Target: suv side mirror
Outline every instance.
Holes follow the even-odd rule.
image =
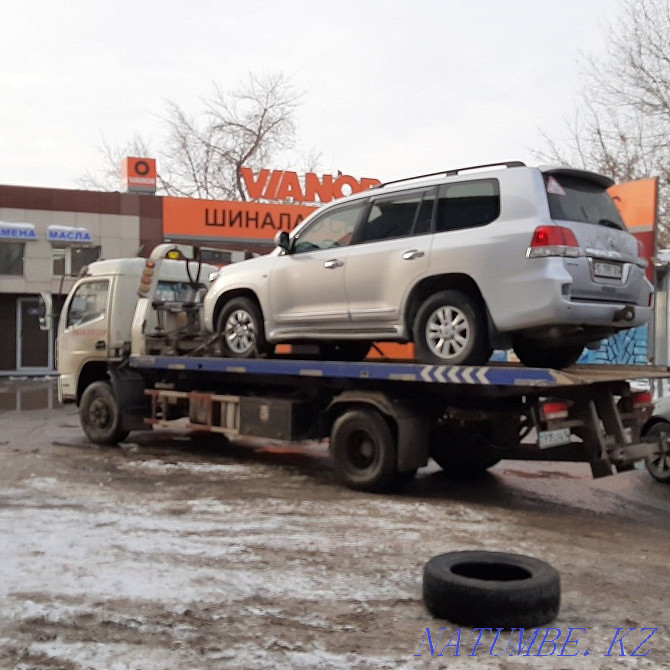
[[[288,233],[285,231],[278,231],[274,237],[274,241],[275,245],[288,252],[290,249],[290,241]]]

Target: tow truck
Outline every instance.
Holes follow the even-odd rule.
[[[666,433],[643,437],[653,407],[651,393],[633,391],[629,379],[670,379],[669,368],[649,366],[586,365],[560,370],[527,367],[511,363],[493,363],[483,366],[427,365],[406,360],[370,360],[349,362],[308,359],[296,352],[264,358],[222,359],[217,336],[205,333],[201,327],[201,299],[207,283],[195,248],[190,258],[168,243],[157,246],[148,259],[134,259],[132,279],[136,285],[131,296],[128,281],[111,282],[105,304],[108,326],[99,321],[72,326],[76,296],[86,292],[86,282],[99,281],[106,268],[94,268],[74,285],[65,302],[58,327],[59,395],[62,402],[78,402],[81,427],[91,443],[114,444],[124,440],[130,431],[175,427],[219,434],[231,439],[244,435],[283,441],[328,440],[333,466],[343,484],[353,489],[378,492],[407,484],[430,457],[451,476],[469,476],[482,472],[502,459],[587,462],[595,478],[631,469],[643,458],[651,475],[666,483],[670,479],[654,465],[670,456]],[[191,291],[187,297],[167,299],[162,291],[167,264],[183,262]],[[134,307],[131,323],[119,329],[116,313]],[[75,343],[90,330],[88,349]]]

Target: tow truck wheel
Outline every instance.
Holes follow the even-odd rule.
[[[330,449],[335,470],[344,484],[350,488],[357,490],[376,492],[392,488],[396,483],[397,479],[395,439],[387,423],[380,413],[373,409],[352,409],[345,412],[335,421],[331,433]]]
[[[650,475],[659,482],[670,483],[670,452],[666,442],[664,446],[664,451],[652,455],[645,458],[645,465]],[[646,439],[649,437],[656,438],[661,435],[667,436],[666,438],[670,437],[670,423],[663,421],[658,421],[651,426],[645,434]]]
[[[453,426],[437,426],[432,429],[429,440],[430,455],[443,470],[448,477],[476,477],[484,474],[487,469],[497,464],[504,456],[504,449],[490,446],[483,437],[477,433],[476,429],[463,429]]]
[[[418,469],[415,468],[410,470],[397,473],[394,480],[394,488],[398,489],[402,488],[411,482],[415,477]]]
[[[219,315],[217,327],[223,357],[240,358],[250,358],[265,354],[267,348],[264,331],[263,319],[259,307],[251,300],[244,297],[236,297],[224,304]]]
[[[517,338],[513,344],[514,351],[521,363],[527,367],[562,369],[575,364],[582,354],[584,349],[583,345],[572,345],[560,347],[541,347],[533,341],[523,338]]]
[[[121,428],[121,420],[118,404],[109,383],[102,381],[97,381],[89,385],[85,390],[82,396],[79,408],[80,423],[85,434],[94,443],[106,445],[113,445],[124,439],[128,435],[128,431]]]

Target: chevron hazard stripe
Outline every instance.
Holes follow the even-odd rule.
[[[447,366],[443,365],[439,366],[426,365],[421,368],[420,375],[421,379],[426,382],[439,383],[473,384],[488,385],[492,383],[488,378],[489,367],[457,366]]]

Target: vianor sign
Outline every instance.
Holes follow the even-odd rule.
[[[251,168],[243,167],[240,172],[249,197],[253,200],[260,200],[303,203],[325,203],[347,195],[368,189],[381,183],[378,179],[370,178],[357,179],[353,176],[340,174],[336,176],[325,174],[320,177],[316,174],[311,172],[306,173],[301,179],[296,172],[289,171],[262,169],[255,175]]]

